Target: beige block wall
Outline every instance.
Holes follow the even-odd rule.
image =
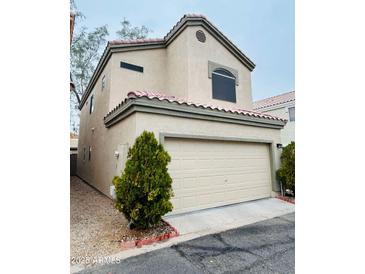
[[[109,63],[111,67],[111,93],[109,103],[109,110],[113,109],[118,104],[127,97],[128,92],[137,90],[158,91],[162,92],[166,91],[166,75],[167,71],[166,66],[166,49],[151,49],[149,50],[142,50],[116,53],[112,54]],[[144,67],[144,72],[142,73],[127,69],[121,68],[119,63],[122,61]]]

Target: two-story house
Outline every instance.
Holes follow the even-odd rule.
[[[172,157],[168,168],[173,181],[174,197],[172,201],[174,208],[173,213],[178,213],[269,197],[280,190],[275,178],[275,171],[279,165],[279,152],[276,144],[281,143],[280,132],[287,120],[252,111],[251,73],[255,66],[253,62],[238,49],[231,41],[202,15],[184,15],[163,39],[146,39],[130,41],[110,41],[107,46],[97,66],[80,104],[81,113],[78,154],[78,176],[108,196],[112,196],[112,178],[123,171],[128,149],[144,130],[152,131]]]
[[[271,97],[256,101],[253,105],[253,109],[258,112],[273,115],[277,117],[280,117],[288,121],[284,128],[281,131],[281,141],[284,146],[288,145],[290,143],[295,140],[295,90],[290,92],[284,93]]]

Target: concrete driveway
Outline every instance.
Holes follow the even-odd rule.
[[[80,273],[151,273],[182,273],[186,274],[191,273],[294,273],[294,259],[295,235],[294,231],[295,223],[295,213],[288,214],[238,228],[227,231],[198,238],[166,248],[154,251],[137,256],[128,258],[116,264],[110,264],[91,269],[84,270]]]
[[[287,202],[274,198],[266,198],[268,199],[263,199],[215,208],[207,209],[184,214],[174,215],[163,217],[167,221],[179,231],[180,235],[184,235],[186,237],[197,237],[219,232],[238,227],[272,218],[294,212],[295,206]]]

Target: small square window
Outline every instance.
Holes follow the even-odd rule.
[[[143,67],[136,65],[124,62],[121,61],[120,66],[122,68],[135,71],[142,73],[143,73],[144,69]]]
[[[106,76],[104,75],[102,79],[102,86],[101,90],[103,91],[105,89],[106,81]]]
[[[295,107],[291,107],[288,109],[289,113],[289,121],[293,122],[294,120],[295,122]]]
[[[90,115],[93,111],[94,109],[94,95],[92,95],[90,99],[90,104],[89,111]]]

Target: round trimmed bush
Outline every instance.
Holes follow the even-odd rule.
[[[118,210],[122,212],[131,224],[138,228],[144,229],[158,224],[162,216],[174,209],[169,199],[173,196],[172,185],[172,180],[168,172],[167,166],[171,159],[169,155],[158,142],[152,132],[144,131],[136,140],[134,145],[129,150],[125,168],[121,176],[114,177],[113,182],[115,188],[116,196],[115,205]]]

